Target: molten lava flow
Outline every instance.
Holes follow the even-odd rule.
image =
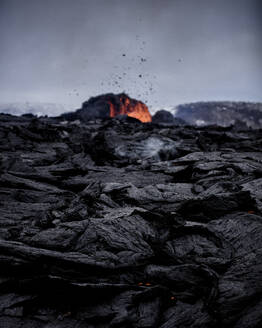
[[[147,122],[151,122],[152,120],[151,116],[147,107],[145,104],[139,101],[129,98],[127,95],[123,94],[119,97],[119,101],[114,103],[109,99],[108,98],[108,103],[110,107],[110,117],[114,117],[118,115],[127,115],[131,117],[133,117],[145,123]]]

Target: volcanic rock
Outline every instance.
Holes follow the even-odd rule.
[[[172,113],[166,110],[158,110],[152,118],[152,122],[157,124],[176,125],[186,125],[186,123],[183,119],[175,117],[174,116]]]
[[[152,118],[146,105],[140,101],[131,98],[127,95],[123,93],[116,95],[111,93],[91,98],[82,104],[82,108],[73,113],[67,113],[62,115],[62,117],[68,120],[74,120],[79,119],[84,122],[99,118],[102,119],[110,117],[114,117],[118,115],[126,115],[130,117],[136,118],[142,122],[151,122]]]
[[[160,110],[155,113],[155,114],[152,118],[152,122],[155,123],[165,123],[172,124],[174,120],[174,116],[169,111],[165,110]]]
[[[164,124],[144,124],[134,119],[118,118],[111,120],[109,98],[103,96],[89,101],[79,112],[71,114],[79,119],[67,122],[54,118],[18,117],[0,114],[0,293],[0,327],[49,328],[81,327],[98,328],[118,327],[151,328],[185,327],[212,328],[256,328],[262,326],[262,282],[262,192],[262,130],[237,130],[232,127],[220,127],[168,126]],[[94,112],[101,105],[102,120],[86,120],[82,118]],[[111,103],[122,105],[118,98]]]

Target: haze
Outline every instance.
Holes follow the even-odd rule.
[[[262,101],[262,43],[261,36],[262,8],[261,1],[257,0],[129,0],[0,0],[0,103],[9,102],[40,102],[64,104],[68,108],[79,108],[82,102],[95,95],[108,92],[118,93],[124,91],[130,95],[147,103],[151,109],[172,107],[176,104],[195,101],[224,100]]]

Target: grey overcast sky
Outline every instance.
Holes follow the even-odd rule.
[[[151,108],[167,107],[186,102],[216,100],[262,101],[262,0],[256,0],[25,0],[0,0],[0,102],[48,102],[65,104],[73,109],[79,107],[84,100],[101,93],[110,92],[118,93],[124,91],[130,95],[148,103]]]

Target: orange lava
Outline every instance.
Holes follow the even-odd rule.
[[[133,117],[139,120],[144,123],[153,121],[152,120],[152,118],[150,114],[147,106],[143,103],[139,101],[131,99],[126,96],[122,96],[124,97],[120,97],[119,102],[118,104],[113,104],[109,99],[108,101],[110,108],[110,117],[114,117],[117,115],[127,115],[131,117]]]

